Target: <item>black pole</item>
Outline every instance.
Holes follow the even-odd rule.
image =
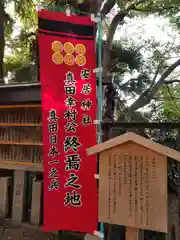
[[[62,236],[63,231],[58,231],[58,235],[57,240],[62,240],[63,239]]]

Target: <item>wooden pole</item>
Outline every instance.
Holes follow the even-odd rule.
[[[129,240],[138,240],[138,229],[129,227],[126,227],[126,238],[124,239]]]

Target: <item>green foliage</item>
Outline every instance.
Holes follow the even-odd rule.
[[[170,86],[163,86],[162,90],[163,104],[164,115],[166,118],[167,119],[173,121],[179,121],[180,119],[180,86],[178,83],[177,85],[169,87]]]
[[[164,14],[168,12],[168,11],[173,9],[177,9],[178,5],[179,5],[179,1],[177,0],[148,0],[146,1],[139,1],[143,3],[141,3],[136,5],[135,9],[140,11],[144,11],[148,13],[154,13],[156,12],[160,14]],[[135,2],[140,2],[138,1],[137,1]]]
[[[135,79],[134,77],[130,78],[128,84],[122,84],[120,80],[119,85],[128,94],[135,96],[136,93],[140,94],[143,90],[149,86],[152,77],[149,77],[149,73],[152,71],[152,67],[157,68],[157,63],[161,62],[164,57],[167,57],[167,50],[169,47],[165,46],[166,52],[162,49],[162,45],[158,42],[156,42],[152,39],[142,43],[142,46],[137,46],[133,44],[128,44],[126,34],[124,36],[117,45],[120,47],[114,45],[111,53],[112,57],[112,63],[109,69],[110,73],[111,73],[117,77],[116,80],[122,78],[120,77],[127,73],[131,73],[135,69],[139,70],[139,74]],[[9,36],[11,36],[13,24],[15,22],[9,22],[9,24],[6,24],[6,37],[8,45],[11,49],[13,49],[11,58],[6,56],[5,61],[5,67],[6,71],[13,71],[13,65],[16,70],[16,60],[17,62],[17,66],[25,64],[30,60],[32,53],[29,51],[30,47],[30,43],[34,40],[34,36],[36,32],[37,24],[37,15],[35,9],[35,5],[39,3],[44,6],[54,6],[53,3],[60,7],[64,6],[65,0],[58,0],[54,1],[54,3],[48,0],[33,1],[29,0],[8,0],[7,4],[14,3],[16,15],[17,18],[20,19],[21,25],[21,30],[20,34],[17,39],[13,39]],[[150,13],[156,10],[160,12],[164,9],[168,7],[174,7],[178,0],[151,0],[139,1],[137,0],[134,9],[137,15],[138,12],[148,12]],[[152,57],[145,63],[142,59],[142,49],[145,45],[147,49],[153,50],[153,59]],[[116,2],[121,9],[122,10],[127,7],[134,3],[134,1],[123,0],[125,1],[116,0]],[[78,0],[71,0],[67,2],[72,6],[77,9],[78,7]],[[114,5],[115,0],[107,0],[110,8]],[[160,75],[166,66],[166,62],[165,64],[161,66]],[[90,1],[86,1],[86,6],[92,1],[88,0]],[[123,43],[125,40],[126,44]]]
[[[119,44],[113,44],[112,50],[111,52],[112,58],[112,62],[117,62],[117,64],[121,62],[122,62],[128,65],[128,66],[131,70],[135,69],[139,69],[141,65],[142,56],[138,50],[139,49],[131,48],[121,48],[123,47]],[[116,64],[112,70],[113,71],[115,71],[116,67]]]
[[[8,46],[11,50],[11,54],[10,55],[6,55],[4,59],[4,67],[6,76],[9,72],[11,73],[14,73],[22,69],[27,67],[25,66],[31,62],[32,62],[31,54],[30,49],[31,39],[33,36],[32,37],[30,32],[29,35],[22,29],[22,30],[20,33],[20,35],[10,41],[8,41]]]
[[[125,9],[125,3],[126,5],[125,1],[121,0],[116,0],[116,2],[119,8],[123,10]]]
[[[10,71],[11,72],[16,71],[21,68],[24,64],[24,58],[21,58],[16,55],[10,55],[12,56],[7,56],[5,59],[5,66],[6,72]]]

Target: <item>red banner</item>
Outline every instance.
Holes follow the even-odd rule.
[[[96,77],[92,70],[96,68],[95,43],[95,26],[89,17],[72,16],[68,17],[64,13],[54,12],[49,12],[44,10],[39,12],[39,40],[40,62],[40,76],[42,91],[42,115],[44,151],[43,155],[44,161],[44,231],[68,230],[93,233],[97,228],[98,221],[97,214],[97,184],[94,176],[97,170],[96,156],[86,157],[85,149],[96,144],[96,126],[92,123],[96,118]]]

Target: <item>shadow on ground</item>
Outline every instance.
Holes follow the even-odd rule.
[[[23,226],[19,226],[16,224],[12,224],[12,221],[8,220],[0,220],[0,240],[40,240],[57,240],[57,235],[55,234],[47,233],[43,233],[41,230],[41,229],[30,227],[22,225]]]
[[[30,225],[26,224],[23,224],[20,226],[14,223],[13,224],[11,220],[5,220],[0,219],[0,240],[56,240],[58,239],[58,235],[54,233],[43,233],[40,227],[34,227]],[[64,240],[80,240],[84,239],[84,235],[82,234],[66,232],[62,232],[62,233],[59,239]]]

